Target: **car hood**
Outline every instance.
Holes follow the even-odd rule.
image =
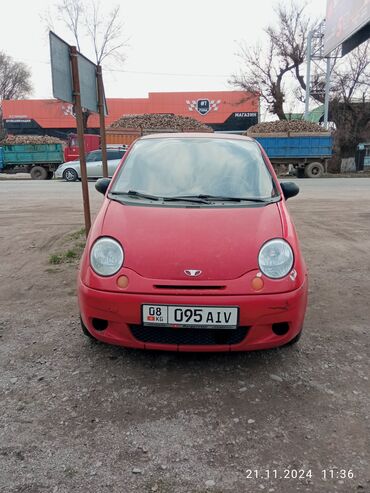
[[[191,279],[183,272],[188,269],[203,271],[196,280],[224,280],[237,278],[249,271],[258,268],[258,253],[263,243],[274,237],[281,237],[282,229],[279,211],[276,203],[244,207],[203,207],[199,208],[143,206],[123,204],[110,200],[102,225],[101,235],[114,237],[119,240],[125,251],[125,267],[134,270],[143,277],[155,279],[180,280]]]

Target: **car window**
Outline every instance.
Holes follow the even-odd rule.
[[[102,159],[102,155],[101,151],[95,151],[88,153],[86,157],[86,161],[88,162],[92,162],[101,161]]]
[[[253,141],[231,139],[193,138],[177,138],[173,137],[143,140],[137,142],[126,159],[125,164],[120,170],[110,191],[125,192],[132,190],[159,196],[194,195],[203,194],[267,199],[277,195],[273,179],[263,159],[259,146]]]
[[[107,153],[107,158],[108,160],[121,159],[125,152],[124,150],[108,150]]]

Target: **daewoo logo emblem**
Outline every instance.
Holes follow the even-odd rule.
[[[194,270],[188,269],[190,270],[184,270],[184,273],[188,276],[192,277],[196,277],[200,275],[203,272],[200,270]]]

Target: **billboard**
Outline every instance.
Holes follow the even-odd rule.
[[[370,0],[327,0],[326,25],[325,30],[323,55],[328,56],[332,51],[357,32],[365,26],[370,23]]]
[[[66,42],[50,31],[49,35],[51,60],[52,81],[53,95],[56,98],[66,102],[74,103],[72,74],[70,58],[70,46]],[[80,82],[81,104],[82,108],[87,109],[98,114],[98,95],[97,88],[96,65],[81,54],[77,52],[79,78]],[[105,102],[105,113],[107,113],[107,107]]]
[[[53,94],[55,98],[71,103],[73,103],[72,74],[70,60],[70,49],[69,45],[56,35],[50,31],[49,35],[51,60],[52,86]]]

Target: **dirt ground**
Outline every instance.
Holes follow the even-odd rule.
[[[76,263],[51,265],[48,257],[70,247],[74,241],[68,235],[79,230],[82,224],[80,184],[10,180],[0,182],[0,493],[7,493],[139,493],[310,492],[370,492],[369,367],[370,297],[370,179],[297,180],[302,193],[289,201],[310,273],[310,292],[304,334],[299,344],[291,348],[241,354],[183,354],[134,351],[90,342],[80,332],[75,290]],[[91,184],[92,211],[96,213],[102,200]]]

